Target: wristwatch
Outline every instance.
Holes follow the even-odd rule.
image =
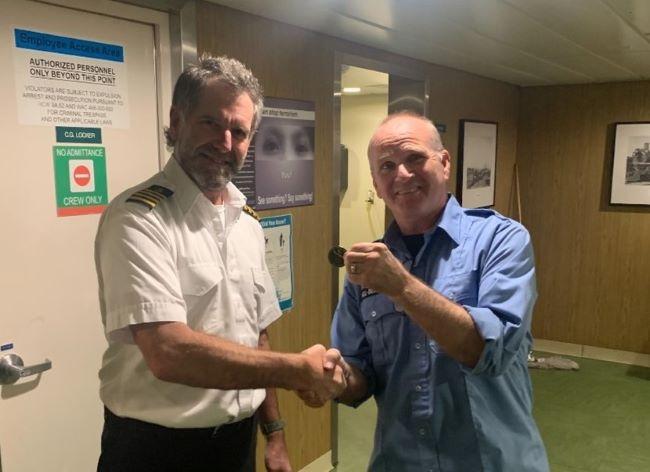
[[[260,427],[263,434],[267,436],[274,432],[279,431],[284,429],[285,423],[282,419],[278,419],[267,423],[260,423]]]

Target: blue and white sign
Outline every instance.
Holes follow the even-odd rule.
[[[14,28],[14,59],[19,122],[26,125],[73,126],[129,128],[128,94],[124,46],[18,28]]]
[[[263,218],[260,219],[260,223],[263,229],[265,240],[265,252],[267,265],[275,286],[278,299],[282,310],[287,311],[293,307],[293,285],[292,240],[292,214],[283,215]]]

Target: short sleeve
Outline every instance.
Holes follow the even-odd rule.
[[[161,321],[173,321],[186,322],[186,308],[173,255],[173,247],[160,221],[150,214],[131,213],[120,207],[107,209],[100,223],[95,243],[95,260],[99,284],[100,302],[106,335],[109,340],[132,342],[129,325]]]

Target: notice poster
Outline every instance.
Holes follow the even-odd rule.
[[[293,300],[292,296],[293,292],[292,247],[292,217],[290,214],[271,217],[261,218],[260,223],[263,229],[265,240],[265,257],[268,268],[276,289],[276,293],[282,310],[285,311],[293,307]]]
[[[53,125],[129,128],[128,94],[123,46],[16,28],[14,32],[14,64],[19,123],[25,125]]]
[[[98,146],[57,146],[53,150],[57,212],[58,217],[85,215],[101,213],[106,207],[108,203],[106,169],[105,148]]]
[[[262,120],[249,149],[249,153],[244,167],[233,181],[246,196],[249,204],[258,210],[309,205],[314,204],[314,164],[315,108],[312,102],[283,99],[266,98],[262,115]]]

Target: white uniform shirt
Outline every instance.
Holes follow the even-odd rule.
[[[109,346],[104,355],[100,374],[100,396],[105,405],[115,414],[171,427],[209,427],[235,421],[252,415],[265,397],[265,390],[222,390],[197,388],[159,380],[153,376],[132,338],[129,325],[149,322],[170,321],[186,323],[190,328],[252,347],[257,347],[259,332],[281,316],[273,283],[265,262],[264,235],[258,222],[242,210],[246,197],[232,184],[228,183],[224,219],[218,217],[218,208],[211,203],[172,157],[163,171],[142,184],[119,195],[103,214],[97,234],[95,251],[101,313]],[[173,195],[163,199],[152,209],[138,203],[125,201],[136,191],[156,184],[174,191]]]

